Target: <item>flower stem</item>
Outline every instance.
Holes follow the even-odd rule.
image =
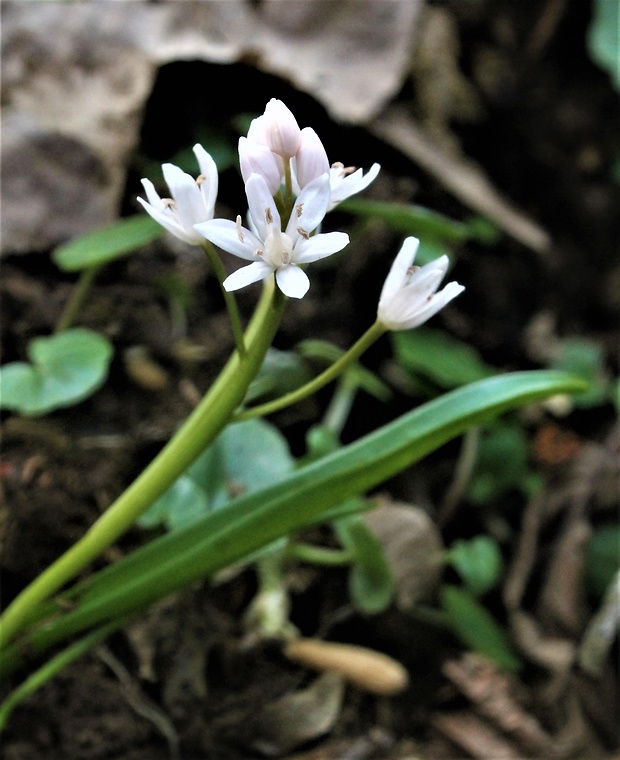
[[[28,624],[29,620],[36,616],[38,605],[49,598],[65,583],[71,579],[132,526],[136,519],[170,487],[179,476],[215,438],[230,420],[235,410],[242,401],[249,385],[259,369],[279,324],[285,300],[272,281],[268,281],[246,334],[248,351],[243,357],[234,353],[207,394],[178,431],[146,469],[107,510],[81,539],[41,574],[9,605],[0,621],[0,631],[3,641],[7,642]]]
[[[285,551],[288,558],[295,559],[299,561],[314,564],[328,566],[345,566],[351,564],[353,560],[353,552],[346,550],[325,548],[303,543],[294,543],[289,545]]]
[[[226,291],[223,284],[226,274],[224,267],[214,247],[209,241],[205,241],[203,247],[209,259],[211,265],[218,280],[224,299],[229,316],[232,330],[237,350],[240,356],[244,357],[246,353],[246,349],[242,325],[237,305],[236,299],[233,293]]]
[[[69,328],[73,323],[77,314],[82,306],[95,279],[101,268],[100,266],[92,266],[82,272],[72,291],[71,295],[64,308],[57,322],[54,332],[59,333]]]
[[[233,420],[235,422],[267,415],[296,403],[310,396],[335,379],[367,350],[387,330],[378,320],[368,329],[348,351],[322,373],[301,387],[275,400],[241,411],[234,415]]]

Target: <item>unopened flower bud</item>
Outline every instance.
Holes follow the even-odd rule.
[[[322,175],[330,171],[329,161],[324,147],[319,137],[314,129],[307,127],[301,130],[300,137],[300,144],[295,157],[295,175],[300,188],[304,187],[313,180]]]

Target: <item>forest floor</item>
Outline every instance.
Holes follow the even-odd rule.
[[[620,438],[610,393],[596,402],[566,408],[562,415],[540,406],[517,418],[527,441],[527,469],[539,485],[529,491],[514,484],[476,504],[464,494],[447,508],[445,498],[460,453],[457,441],[381,487],[382,498],[421,507],[433,521],[445,546],[483,534],[493,537],[501,551],[506,570],[485,605],[511,636],[524,667],[509,675],[470,652],[454,635],[421,614],[393,605],[378,615],[362,615],[349,604],[346,570],[295,566],[290,569],[291,622],[306,636],[359,644],[390,655],[408,669],[410,686],[389,698],[314,673],[285,659],[280,643],[250,636],[243,617],[257,587],[252,567],[191,588],[160,603],[66,669],[15,710],[2,743],[5,760],[164,760],[244,760],[266,756],[298,760],[454,760],[458,758],[618,758],[618,642],[612,647],[598,674],[587,673],[577,665],[581,641],[602,600],[587,584],[585,559],[591,537],[618,521],[617,460]],[[471,240],[456,248],[454,276],[467,290],[431,324],[475,348],[485,362],[501,371],[547,366],[554,347],[571,338],[599,353],[602,385],[617,375],[620,292],[619,221],[620,100],[607,75],[589,59],[583,36],[589,17],[582,4],[568,3],[554,28],[535,37],[526,8],[504,12],[501,29],[492,13],[459,17],[460,65],[469,87],[458,109],[423,102],[414,76],[394,102],[450,155],[468,157],[509,202],[533,219],[552,242],[538,251],[503,230],[493,246]],[[116,348],[107,384],[87,401],[36,420],[3,414],[2,578],[5,600],[12,597],[84,532],[151,459],[189,412],[226,358],[232,341],[217,287],[203,258],[166,238],[106,268],[96,282],[78,323],[106,333]],[[371,127],[342,128],[314,100],[278,80],[242,64],[218,68],[222,90],[248,92],[247,113],[260,113],[269,97],[278,97],[324,138],[331,157],[366,167],[379,160],[383,172],[364,197],[419,204],[459,220],[473,210]],[[380,280],[375,262],[391,261],[403,237],[381,223],[363,224],[338,211],[332,223],[352,234],[351,254],[315,269],[309,296],[289,306],[275,346],[286,351],[310,336],[348,347],[373,320]],[[187,83],[212,76],[214,65],[190,62],[167,65],[161,72],[146,110],[140,147],[128,172],[124,213],[135,213],[145,164],[156,167],[174,151],[190,146],[194,127],[206,111]],[[3,362],[22,358],[28,338],[51,332],[75,281],[42,255],[25,253],[3,261],[2,312]],[[347,443],[421,402],[396,365],[391,342],[384,338],[362,361],[393,389],[387,403],[359,393],[342,436]],[[331,390],[274,418],[296,457],[304,453],[305,431],[327,409]],[[218,211],[230,219],[244,208],[238,178],[233,167],[222,174]],[[146,541],[151,532],[135,527],[102,560],[111,563]],[[191,296],[180,320],[163,282],[180,281]],[[128,362],[128,348],[142,346],[156,366]],[[249,287],[239,298],[244,316],[250,315],[257,291]],[[220,120],[235,145],[233,102]]]

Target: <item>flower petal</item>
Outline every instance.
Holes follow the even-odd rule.
[[[365,176],[360,168],[352,174],[343,177],[339,171],[332,170],[330,179],[331,183],[331,199],[329,209],[330,210],[347,198],[364,190],[377,176],[381,168],[379,164],[375,162]]]
[[[212,157],[199,143],[193,146],[193,151],[198,161],[201,175],[204,179],[200,185],[200,190],[205,208],[205,212],[209,218],[213,217],[218,190],[219,179],[217,167]]]
[[[141,180],[142,184],[146,193],[148,202],[157,209],[161,207],[161,199],[154,186],[152,182],[148,179],[145,178]]]
[[[315,130],[309,127],[306,127],[301,130],[301,138],[299,147],[294,162],[296,179],[300,187],[303,188],[313,180],[326,173],[329,174],[330,167],[326,151],[320,139]]]
[[[301,192],[296,201],[295,208],[288,223],[286,233],[295,241],[300,234],[298,230],[302,229],[307,236],[314,231],[321,223],[327,211],[330,199],[329,175],[325,173],[308,184]]]
[[[406,281],[407,272],[415,260],[420,241],[416,238],[412,236],[405,239],[402,246],[393,263],[384,284],[380,295],[379,304],[390,300]]]
[[[279,268],[276,272],[276,280],[280,289],[287,297],[301,299],[309,289],[310,285],[309,279],[303,270],[293,264]]]
[[[440,291],[427,298],[426,304],[409,315],[405,315],[398,322],[398,326],[391,329],[410,329],[418,326],[424,323],[462,292],[466,288],[455,281],[449,283]],[[391,327],[387,323],[386,327]]]
[[[234,291],[253,283],[264,279],[273,273],[274,269],[260,260],[249,265],[245,266],[231,274],[224,280],[223,285],[224,289],[229,292]]]
[[[169,211],[162,208],[156,207],[161,205],[161,199],[158,201],[156,206],[150,204],[138,196],[137,200],[152,218],[174,236],[191,245],[197,245],[196,241],[192,235],[188,235],[181,227],[175,218]]]
[[[326,257],[343,249],[349,242],[349,236],[345,233],[337,232],[319,234],[308,239],[300,238],[294,249],[294,259],[296,263],[301,264],[309,263]]]
[[[238,149],[241,173],[244,181],[248,180],[253,172],[262,176],[266,181],[271,195],[275,195],[279,189],[282,179],[280,164],[283,162],[278,162],[276,155],[265,145],[253,142],[244,137],[239,137]]]
[[[195,225],[194,229],[211,242],[226,251],[246,260],[255,261],[259,258],[256,251],[262,249],[262,242],[251,232],[243,227],[238,227],[234,222],[224,219],[215,219]]]
[[[174,199],[179,223],[185,232],[187,236],[193,239],[194,244],[201,243],[200,238],[193,229],[193,225],[202,222],[207,221],[208,215],[206,211],[200,190],[195,180],[187,174],[182,172],[176,176],[176,183],[170,188]]]
[[[279,213],[266,181],[260,174],[253,173],[245,184],[245,189],[249,207],[250,214],[262,240],[265,240],[270,231],[272,223],[277,228],[281,228],[281,222]]]

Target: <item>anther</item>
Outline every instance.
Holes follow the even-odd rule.
[[[301,227],[297,227],[297,231],[300,236],[307,240],[310,236],[308,232],[302,228]]]
[[[303,203],[297,203],[295,207],[298,218],[299,217],[302,215],[303,209]]]
[[[196,179],[196,184],[197,184],[199,188],[205,180],[206,182],[206,178],[205,175],[200,174]]]
[[[244,236],[242,230],[242,220],[240,215],[237,215],[236,219],[236,223],[237,233],[239,239],[243,244],[244,240]]]
[[[172,209],[176,208],[176,203],[173,199],[169,198],[162,198],[162,205],[166,208],[172,208]]]
[[[273,218],[271,210],[268,206],[265,210],[266,221],[268,225],[273,223]]]

